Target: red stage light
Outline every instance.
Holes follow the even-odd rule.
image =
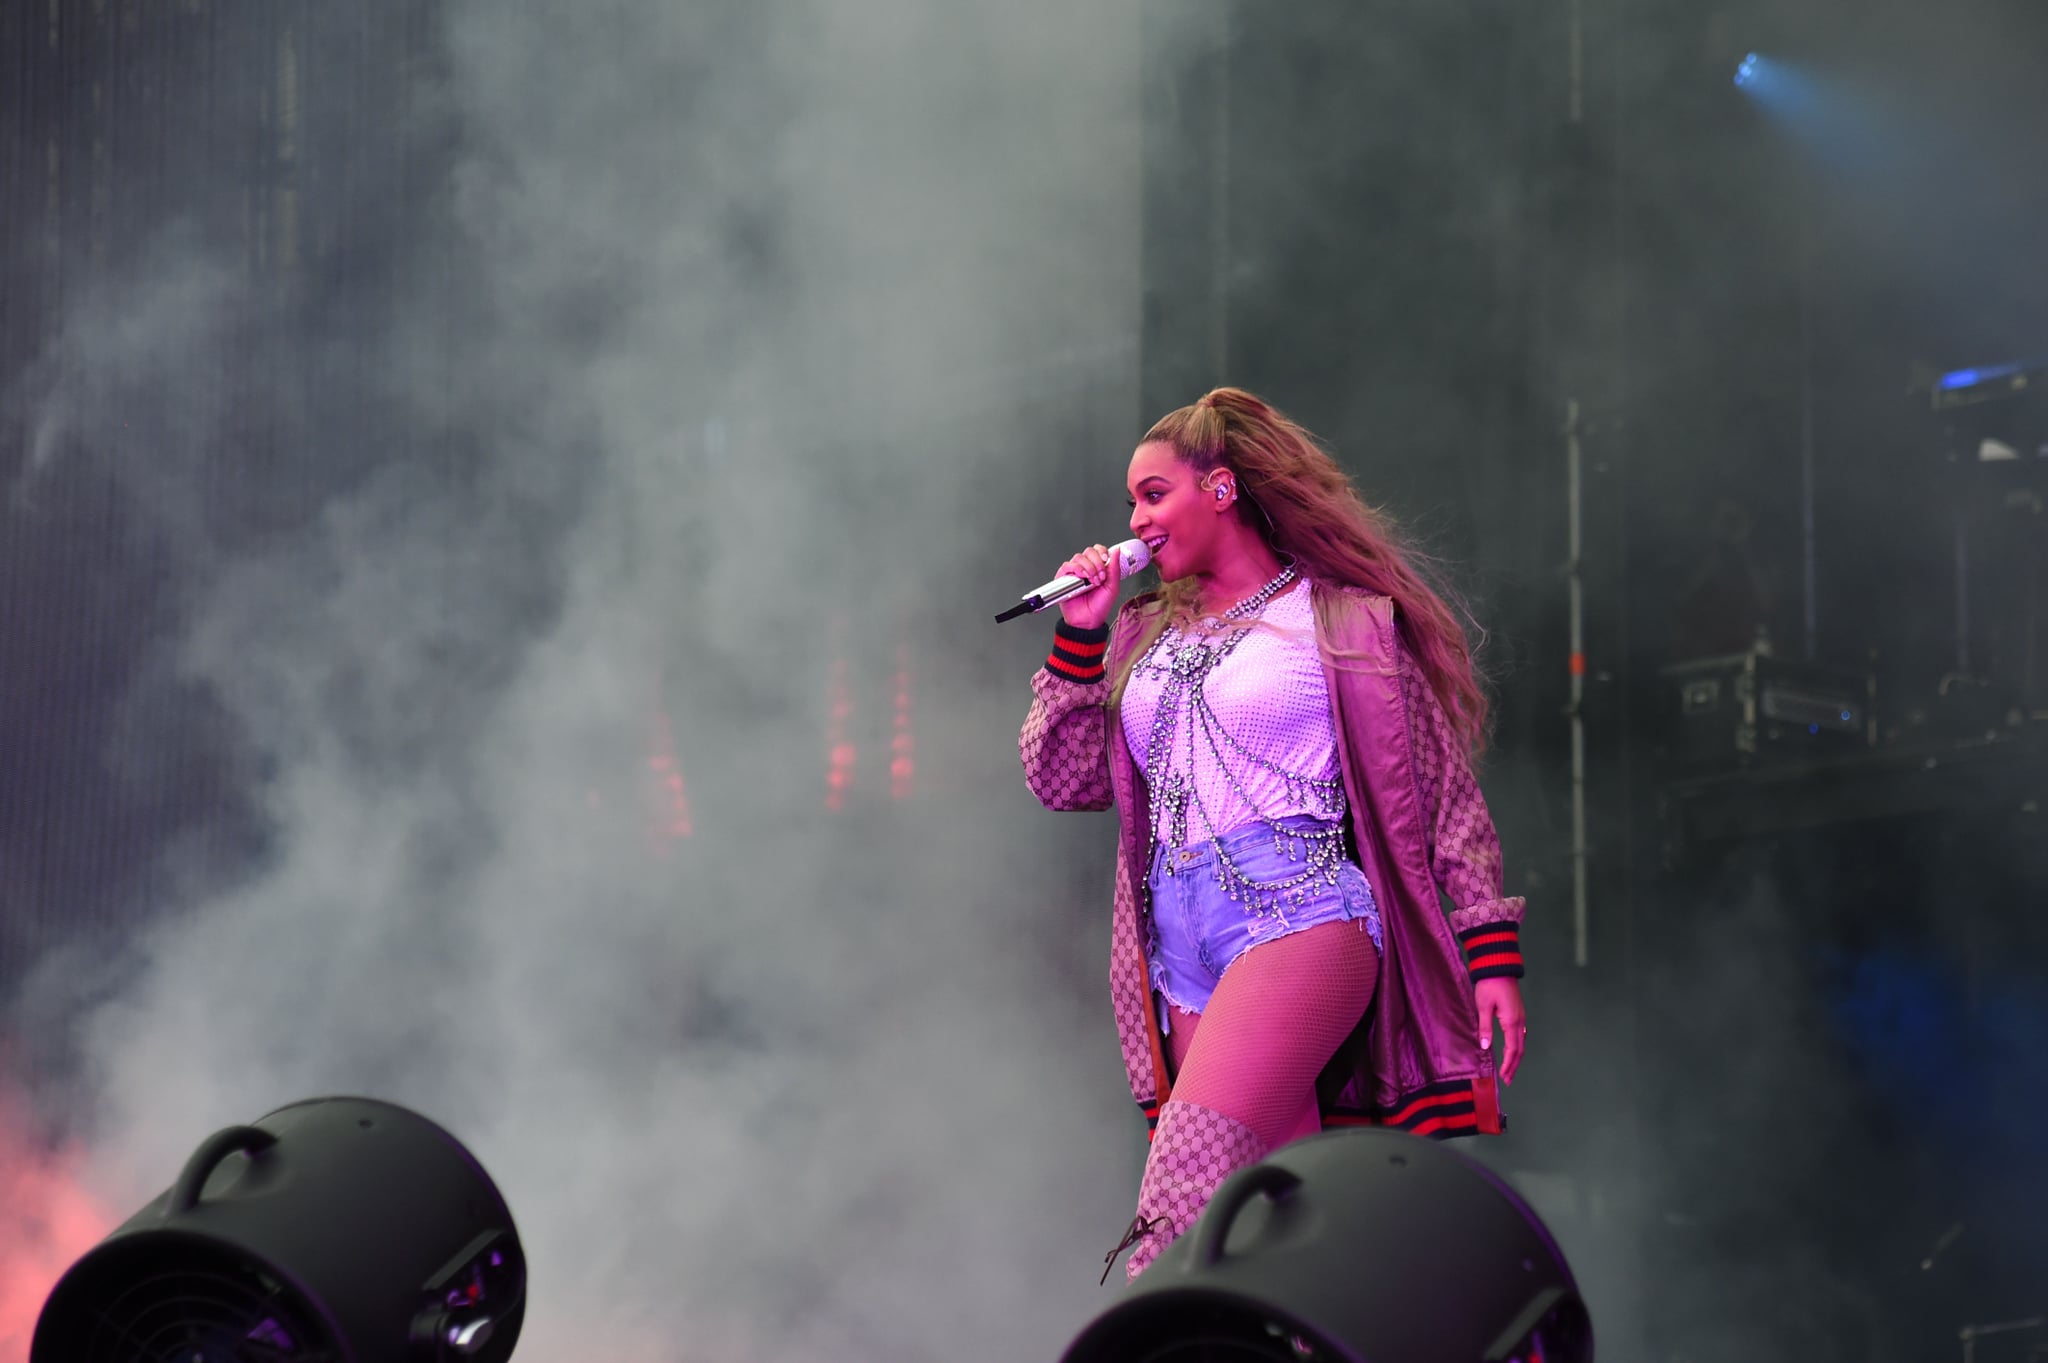
[[[26,1105],[18,1096],[0,1091],[0,1363],[26,1363],[32,1335],[45,1298],[70,1265],[112,1230],[116,1220],[81,1186],[79,1153],[67,1148],[52,1149],[33,1136]]]
[[[895,684],[894,726],[891,745],[892,758],[890,767],[892,798],[900,801],[910,797],[915,774],[914,739],[911,716],[910,666],[908,644],[900,644],[898,651]]]
[[[831,813],[843,810],[846,793],[851,785],[857,758],[857,748],[847,735],[848,723],[852,710],[848,662],[841,653],[832,660],[828,682],[828,718],[826,735],[828,762],[826,807]]]
[[[657,711],[654,751],[649,763],[660,785],[657,795],[661,808],[654,830],[654,840],[657,852],[665,851],[667,842],[692,836],[694,830],[685,782],[675,754],[670,720],[666,711]]]

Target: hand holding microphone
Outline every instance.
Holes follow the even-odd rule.
[[[1060,566],[1061,577],[1073,576],[1085,579],[1091,585],[1077,590],[1058,601],[1066,624],[1078,629],[1096,629],[1105,624],[1114,610],[1123,573],[1120,555],[1099,544],[1077,553]],[[1145,546],[1137,542],[1141,552]]]
[[[1141,540],[1131,539],[1110,547],[1095,544],[1062,563],[1059,576],[1024,596],[1018,605],[996,616],[998,623],[1059,603],[1066,623],[1075,629],[1094,629],[1106,624],[1114,609],[1121,580],[1149,566],[1150,550]]]

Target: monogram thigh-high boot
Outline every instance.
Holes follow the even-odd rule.
[[[1169,1244],[1193,1224],[1220,1183],[1236,1170],[1259,1161],[1268,1147],[1251,1128],[1213,1109],[1175,1099],[1168,1102],[1161,1112],[1143,1174],[1136,1215],[1125,1241],[1135,1245],[1126,1266],[1127,1278],[1134,1279]]]

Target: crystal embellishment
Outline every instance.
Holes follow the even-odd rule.
[[[1217,638],[1194,638],[1175,625],[1168,626],[1136,666],[1164,676],[1143,758],[1150,785],[1150,861],[1156,853],[1161,828],[1175,848],[1188,845],[1191,812],[1199,818],[1213,851],[1216,878],[1229,897],[1257,916],[1275,915],[1302,903],[1315,884],[1334,884],[1343,858],[1343,834],[1348,808],[1341,781],[1285,770],[1256,753],[1226,729],[1203,693],[1207,679],[1252,630],[1251,620],[1297,576],[1290,563],[1273,579],[1210,623],[1243,622]],[[1225,850],[1193,780],[1198,740],[1237,798],[1273,833],[1275,850],[1302,866],[1298,872],[1272,881],[1253,881],[1239,870]],[[1291,828],[1259,809],[1245,788],[1247,773],[1253,770],[1278,779],[1294,808],[1312,811],[1324,824],[1318,829]],[[1164,873],[1176,874],[1171,857]]]

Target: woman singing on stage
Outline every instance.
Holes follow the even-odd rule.
[[[1127,1245],[1132,1279],[1191,1224],[1223,1178],[1287,1142],[1334,1125],[1379,1124],[1437,1136],[1502,1130],[1495,1078],[1511,1081],[1524,1050],[1519,898],[1504,897],[1499,842],[1471,770],[1487,715],[1461,622],[1394,542],[1388,526],[1302,428],[1249,393],[1224,387],[1159,420],[1135,450],[1128,471],[1132,534],[1148,544],[1163,585],[1115,609],[1120,568],[1110,550],[1095,545],[1060,567],[1096,585],[1064,601],[1052,654],[1037,675],[1020,745],[1029,788],[1052,810],[1117,810],[1120,832],[1112,924],[1111,994],[1132,1093],[1154,1130]]]

